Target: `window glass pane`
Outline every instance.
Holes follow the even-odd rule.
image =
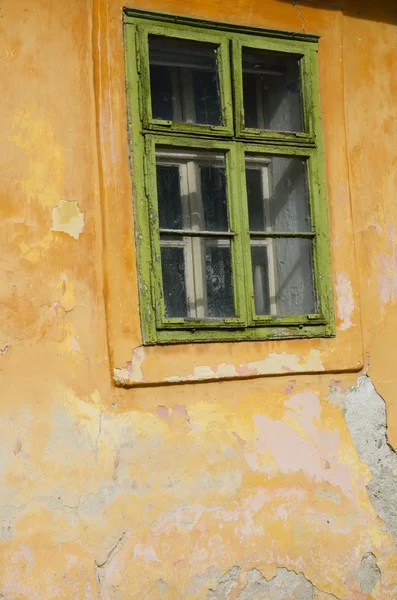
[[[178,166],[166,165],[159,163],[156,167],[157,186],[160,228],[181,229],[182,225],[181,192],[180,187],[180,175]]]
[[[198,231],[224,232],[229,230],[228,219],[227,192],[225,162],[224,153],[209,151],[192,151],[188,149],[170,149],[158,147],[156,153],[157,192],[160,228],[165,229],[178,229]]]
[[[161,247],[161,257],[163,284],[163,291],[165,307],[165,316],[169,318],[176,317],[183,317],[187,316],[187,306],[186,293],[185,272],[184,251],[183,247],[174,247],[165,245]]]
[[[268,249],[266,244],[262,243],[257,245],[253,243],[251,245],[251,253],[253,276],[253,281],[255,305],[255,311],[257,315],[272,315],[270,307],[269,274],[268,263]]]
[[[228,226],[227,200],[226,187],[226,176],[224,164],[216,166],[202,164],[200,167],[200,181],[205,225],[205,229],[209,231],[228,231]]]
[[[299,64],[300,56],[271,52],[248,48],[243,48],[242,62],[245,127],[287,132],[303,131],[303,121]]]
[[[246,177],[249,221],[250,231],[306,232],[311,230],[306,164],[306,160],[298,157],[287,158],[283,157],[256,155],[246,155]]]
[[[208,238],[201,236],[177,236],[163,233],[160,237],[163,289],[166,317],[178,317],[198,319],[219,319],[234,316],[234,299],[232,277],[231,254],[230,241],[214,237]]]
[[[269,238],[265,239],[251,239],[251,251],[253,274],[253,282],[256,314],[280,316],[312,314],[316,312],[316,308],[313,275],[312,241],[308,239],[290,238]]]
[[[232,280],[230,241],[217,240],[217,242],[211,241],[207,241],[205,252],[205,263],[207,287],[207,316],[210,318],[222,318],[234,316],[234,306]]]
[[[149,35],[149,42],[150,80],[151,84],[152,114],[153,118],[212,125],[222,125],[217,62],[217,46],[213,44]]]

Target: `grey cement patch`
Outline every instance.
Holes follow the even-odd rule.
[[[275,576],[267,580],[258,569],[254,568],[246,573],[246,582],[244,587],[238,596],[233,595],[234,600],[314,600],[315,592],[321,592],[322,598],[330,600],[338,600],[334,595],[323,592],[317,588],[302,574],[286,568],[277,568]],[[207,600],[228,600],[230,592],[238,586],[241,569],[235,565],[228,571],[220,579],[216,588],[210,589],[207,596]]]
[[[295,571],[291,571],[285,568],[278,568],[276,571],[276,575],[269,582],[269,592],[270,600],[283,600],[292,596],[296,600],[313,600],[314,594],[314,587],[312,583],[306,579],[302,573],[297,574]]]
[[[358,573],[358,579],[360,586],[361,591],[365,594],[372,594],[375,588],[380,581],[381,575],[380,569],[379,569],[375,555],[372,553],[368,553],[364,555],[361,561]]]
[[[248,571],[246,577],[246,585],[239,596],[238,595],[238,600],[269,600],[269,587],[267,581],[258,569],[253,569]]]
[[[232,589],[237,586],[241,570],[240,566],[234,565],[231,569],[226,572],[220,579],[216,588],[214,589],[209,589],[207,595],[207,600],[223,600],[227,598]]]
[[[390,446],[387,436],[387,419],[385,402],[377,392],[369,376],[361,376],[358,381],[358,385],[345,395],[345,416],[348,427],[361,460],[367,463],[372,473],[372,478],[366,487],[370,500],[378,514],[383,520],[386,527],[397,544],[397,455],[394,449]]]

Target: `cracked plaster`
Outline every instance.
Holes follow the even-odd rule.
[[[268,579],[263,575],[259,569],[254,568],[245,573],[245,584],[240,584],[241,572],[241,568],[235,564],[232,568],[222,575],[215,587],[208,590],[207,596],[207,600],[227,600],[232,597],[236,600],[314,600],[318,599],[325,600],[338,600],[338,598],[332,594],[323,591],[319,589],[301,573],[297,573],[294,571],[283,567],[277,568],[274,576]]]
[[[383,520],[386,526],[397,544],[397,453],[390,445],[387,434],[387,421],[386,406],[383,399],[377,392],[369,376],[362,376],[355,387],[346,394],[344,400],[346,422],[361,460],[368,464],[372,474],[372,478],[366,486],[369,498],[378,514]]]

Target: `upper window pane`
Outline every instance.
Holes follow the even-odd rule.
[[[300,132],[304,131],[301,95],[300,70],[299,65],[300,60],[299,56],[247,48],[243,48],[242,60],[243,74],[243,84],[245,127],[284,132]]]
[[[156,119],[211,125],[222,125],[217,60],[217,54],[218,46],[214,44],[191,41],[160,36],[149,35],[149,44],[150,75],[152,108],[152,117]]]

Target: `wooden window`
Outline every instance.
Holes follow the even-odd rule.
[[[317,74],[317,37],[226,25],[125,9],[125,37],[129,118],[142,330],[145,344],[300,337],[330,336],[334,334],[327,217]]]

